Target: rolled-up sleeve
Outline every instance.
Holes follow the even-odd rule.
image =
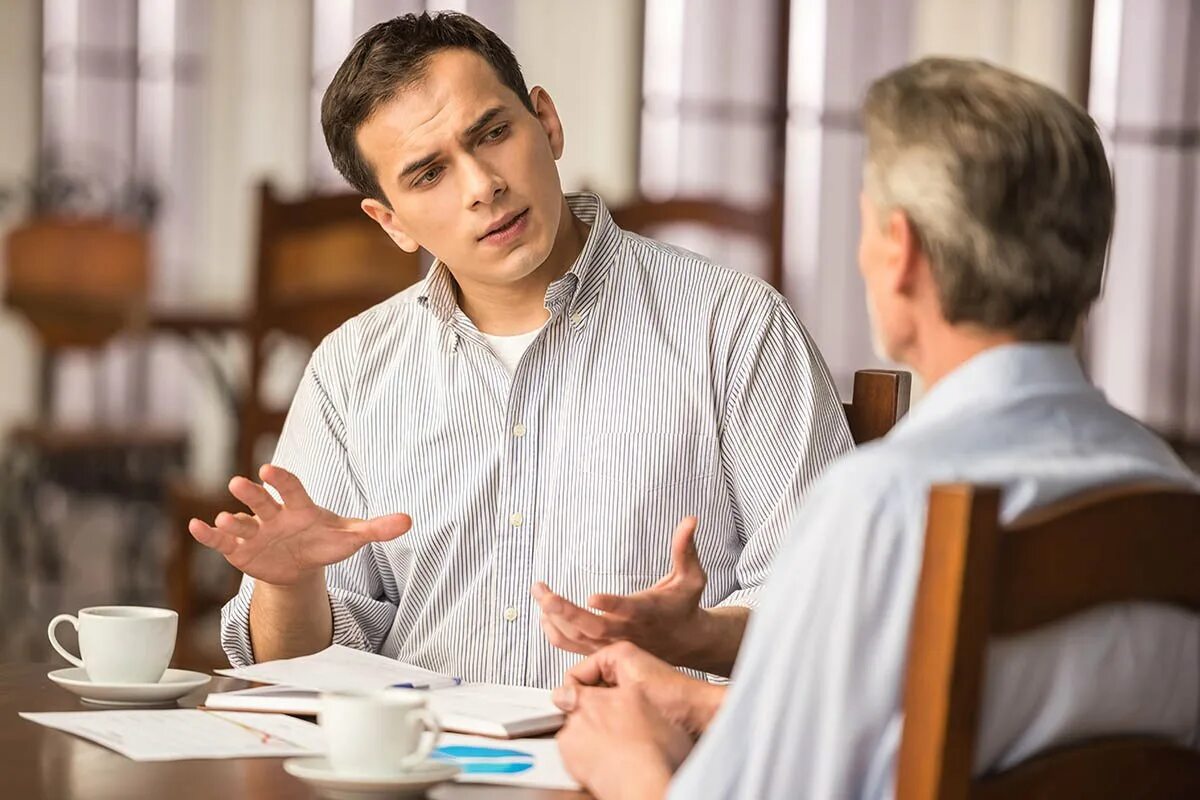
[[[311,357],[291,406],[272,463],[295,474],[316,504],[345,517],[362,517],[367,514],[365,499],[350,463],[346,442],[347,368],[355,362],[348,337],[341,330],[323,342]],[[397,610],[397,597],[388,597],[380,574],[374,544],[369,544],[347,559],[326,568],[325,574],[333,623],[333,643],[377,652],[392,626]],[[249,631],[249,611],[255,580],[244,575],[238,592],[223,608],[221,618],[221,644],[232,665],[241,667],[255,662]]]
[[[722,433],[723,467],[736,510],[738,534],[744,544],[735,569],[738,587],[716,605],[755,607],[759,591],[768,578],[775,557],[808,490],[830,462],[854,448],[843,408],[819,351],[784,300],[778,298],[750,336],[744,338],[735,356]]]

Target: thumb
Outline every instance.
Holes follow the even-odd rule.
[[[381,542],[395,539],[412,529],[412,520],[408,514],[400,513],[377,517],[363,521],[359,527],[358,534],[365,542]]]
[[[694,538],[698,523],[696,516],[689,516],[680,520],[672,536],[672,557],[673,573],[680,576],[704,575],[696,548]]]

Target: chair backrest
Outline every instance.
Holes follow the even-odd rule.
[[[106,344],[118,333],[137,323],[144,316],[149,284],[149,245],[146,231],[124,225],[110,218],[41,217],[28,220],[7,234],[4,303],[27,318],[48,351],[71,347],[97,348]]]
[[[279,334],[299,338],[312,348],[346,320],[410,286],[420,278],[419,256],[401,251],[374,221],[361,212],[359,196],[350,194],[307,197],[293,201],[280,200],[268,183],[260,187],[259,232],[254,301],[250,318],[251,357],[249,383],[242,412],[238,442],[237,467],[241,474],[257,474],[256,451],[262,437],[280,432],[287,410],[266,407],[260,387],[273,336]]]
[[[862,444],[884,436],[908,412],[911,392],[911,374],[904,371],[880,370],[860,370],[855,372],[851,402],[843,405],[855,444]]]
[[[693,250],[761,276],[778,285],[782,276],[782,217],[779,208],[773,204],[759,206],[733,205],[719,200],[696,197],[683,197],[660,201],[641,199],[622,205],[611,206],[609,210],[614,222],[623,229]]]
[[[1000,492],[994,488],[958,484],[933,487],[930,494],[923,566],[915,603],[903,700],[905,717],[897,771],[897,800],[946,800],[1057,797],[1116,798],[1200,798],[1200,753],[1150,737],[1114,737],[1051,750],[1004,772],[975,779],[971,776],[988,637],[1016,634],[1097,605],[1137,600],[1170,603],[1200,612],[1200,494],[1161,487],[1135,486],[1111,488],[1077,497],[1037,512],[1005,528],[998,523]]]
[[[610,213],[615,223],[623,229],[642,234],[646,234],[662,227],[680,224],[695,224],[753,237],[766,237],[771,235],[771,215],[759,210],[730,205],[723,202],[699,198],[678,198],[664,201],[639,200],[628,204],[610,208]]]

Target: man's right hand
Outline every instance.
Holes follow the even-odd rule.
[[[694,736],[702,734],[718,710],[725,694],[725,687],[694,679],[683,674],[667,663],[628,642],[620,642],[601,649],[567,671],[562,685],[554,690],[553,700],[564,712],[574,712],[580,686],[613,686],[639,691],[653,708],[671,723],[684,729]]]
[[[277,490],[283,502],[279,504],[264,487],[240,476],[230,480],[229,491],[252,510],[254,514],[221,512],[211,526],[194,517],[189,523],[189,532],[200,543],[221,553],[231,565],[258,581],[279,586],[291,586],[315,579],[329,565],[342,561],[369,543],[395,539],[411,528],[412,520],[407,514],[395,514],[366,520],[342,517],[318,506],[313,502],[297,477],[289,472],[273,465],[264,465],[259,472],[260,479]]]

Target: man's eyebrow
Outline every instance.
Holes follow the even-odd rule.
[[[490,123],[495,117],[504,111],[503,106],[497,106],[489,109],[481,115],[478,120],[463,132],[462,139],[471,139]]]
[[[503,106],[495,106],[485,112],[469,127],[463,133],[461,138],[465,140],[471,139],[505,110]],[[438,158],[438,154],[432,154],[407,164],[399,174],[399,179],[402,180],[435,162]]]
[[[431,154],[409,164],[404,167],[399,176],[401,180],[422,169],[428,166],[437,160],[437,154]]]

